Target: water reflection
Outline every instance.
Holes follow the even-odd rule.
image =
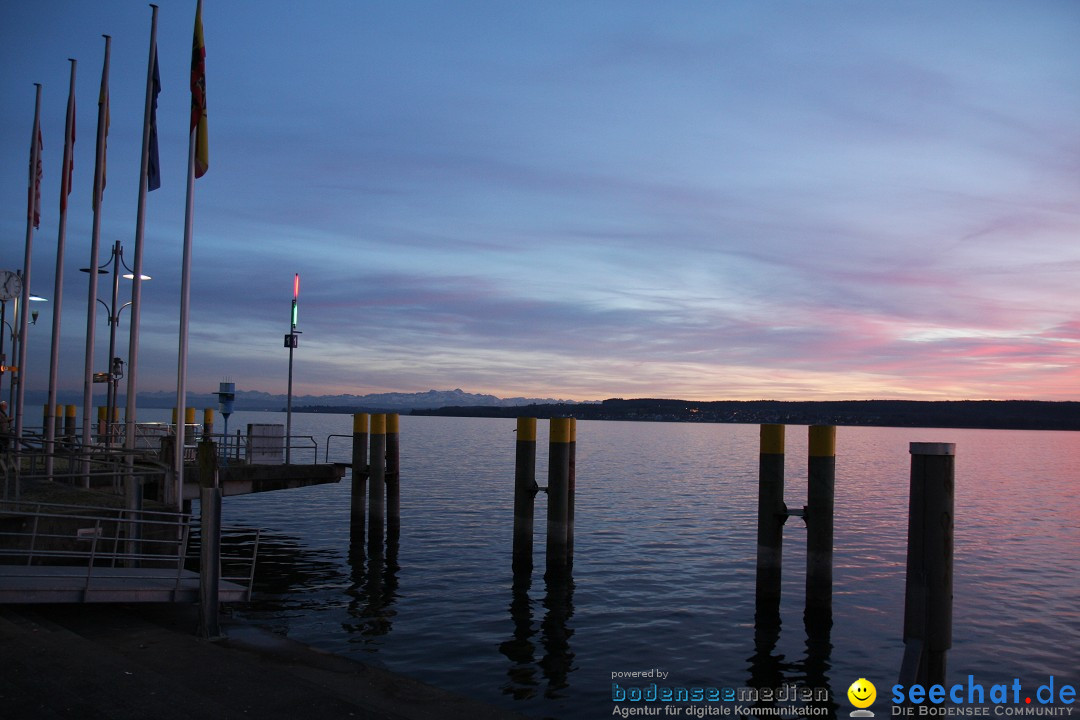
[[[394,606],[398,594],[400,566],[398,562],[399,550],[399,533],[389,533],[386,539],[385,552],[380,542],[369,556],[365,551],[365,538],[361,535],[352,534],[348,557],[351,585],[345,593],[351,598],[347,606],[347,613],[352,620],[341,623],[343,629],[357,636],[359,641],[366,642],[389,633],[397,612]]]
[[[502,687],[502,693],[519,700],[537,697],[539,693],[548,698],[562,697],[561,691],[569,686],[569,674],[575,669],[573,665],[574,656],[569,643],[575,631],[567,624],[573,613],[573,599],[574,583],[571,574],[549,574],[545,579],[546,592],[542,604],[545,612],[537,630],[533,609],[533,602],[529,594],[532,582],[530,573],[516,573],[514,578],[509,609],[513,628],[512,638],[499,645],[499,651],[511,661],[507,671],[507,681]]]
[[[325,604],[323,598],[306,590],[334,584],[343,580],[339,554],[328,550],[313,550],[304,546],[298,538],[288,535],[264,531],[260,540],[255,572],[252,601],[248,607],[252,610],[276,612],[285,609],[303,609],[320,608]]]
[[[776,652],[781,630],[780,599],[757,596],[755,606],[754,639],[754,654],[747,659],[749,672],[748,687],[775,690],[796,686],[800,690],[796,697],[781,696],[781,702],[761,700],[755,706],[791,705],[785,698],[798,701],[805,706],[823,708],[826,714],[818,717],[836,718],[839,705],[835,703],[829,675],[832,666],[831,657],[833,646],[831,642],[832,610],[817,609],[804,612],[805,656],[801,660],[788,661],[783,653]],[[800,696],[804,689],[810,690],[814,697],[805,700]]]

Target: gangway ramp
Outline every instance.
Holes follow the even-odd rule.
[[[187,514],[97,507],[2,501],[0,505],[0,603],[65,603],[198,602],[200,577],[193,564],[195,557],[191,519]],[[222,528],[221,578],[218,584],[218,597],[223,603],[249,600],[259,542],[258,529]]]

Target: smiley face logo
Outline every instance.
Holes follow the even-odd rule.
[[[847,694],[849,700],[854,707],[864,709],[872,705],[876,697],[876,688],[872,683],[864,678],[860,678],[849,686]]]

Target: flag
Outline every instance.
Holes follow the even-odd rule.
[[[110,113],[109,92],[106,78],[103,85],[101,97],[99,99],[99,105],[104,103],[104,124],[103,143],[101,171],[101,179],[100,192],[103,193],[107,183],[107,138],[111,120]]]
[[[66,210],[68,198],[72,189],[73,177],[74,154],[73,149],[75,142],[76,135],[75,124],[75,97],[73,91],[69,93],[68,116],[68,126],[70,131],[66,141],[68,145],[65,149],[65,153],[67,160],[62,179],[61,202],[60,207],[62,213]]]
[[[151,191],[159,188],[161,184],[156,117],[157,101],[161,88],[156,47],[155,44],[152,69],[152,93],[149,136],[148,164],[147,169],[147,190]]]
[[[201,177],[208,170],[208,147],[207,110],[205,80],[205,51],[200,1],[197,7],[193,37],[191,75],[191,111],[190,132],[195,133],[195,178]]]
[[[34,229],[40,227],[41,186],[43,172],[41,155],[43,149],[42,136],[37,117],[35,117],[35,124],[36,148],[34,139],[32,139],[30,162],[30,182],[28,190],[28,219],[32,219]]]
[[[99,99],[97,140],[93,200],[93,211],[98,211],[106,184],[106,171],[107,139],[110,122],[108,74],[111,40],[110,36],[106,36],[106,45]]]

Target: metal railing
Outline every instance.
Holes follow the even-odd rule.
[[[5,566],[5,578],[18,577],[20,572],[9,566],[24,566],[29,577],[32,568],[48,567],[50,580],[58,581],[78,579],[84,591],[90,590],[96,579],[112,578],[108,571],[117,568],[139,568],[141,580],[169,581],[178,592],[186,570],[197,570],[199,561],[197,529],[194,533],[191,516],[179,513],[34,502],[0,501],[0,565]],[[245,599],[250,599],[261,533],[259,529],[228,526],[221,529],[221,578],[245,588]]]

